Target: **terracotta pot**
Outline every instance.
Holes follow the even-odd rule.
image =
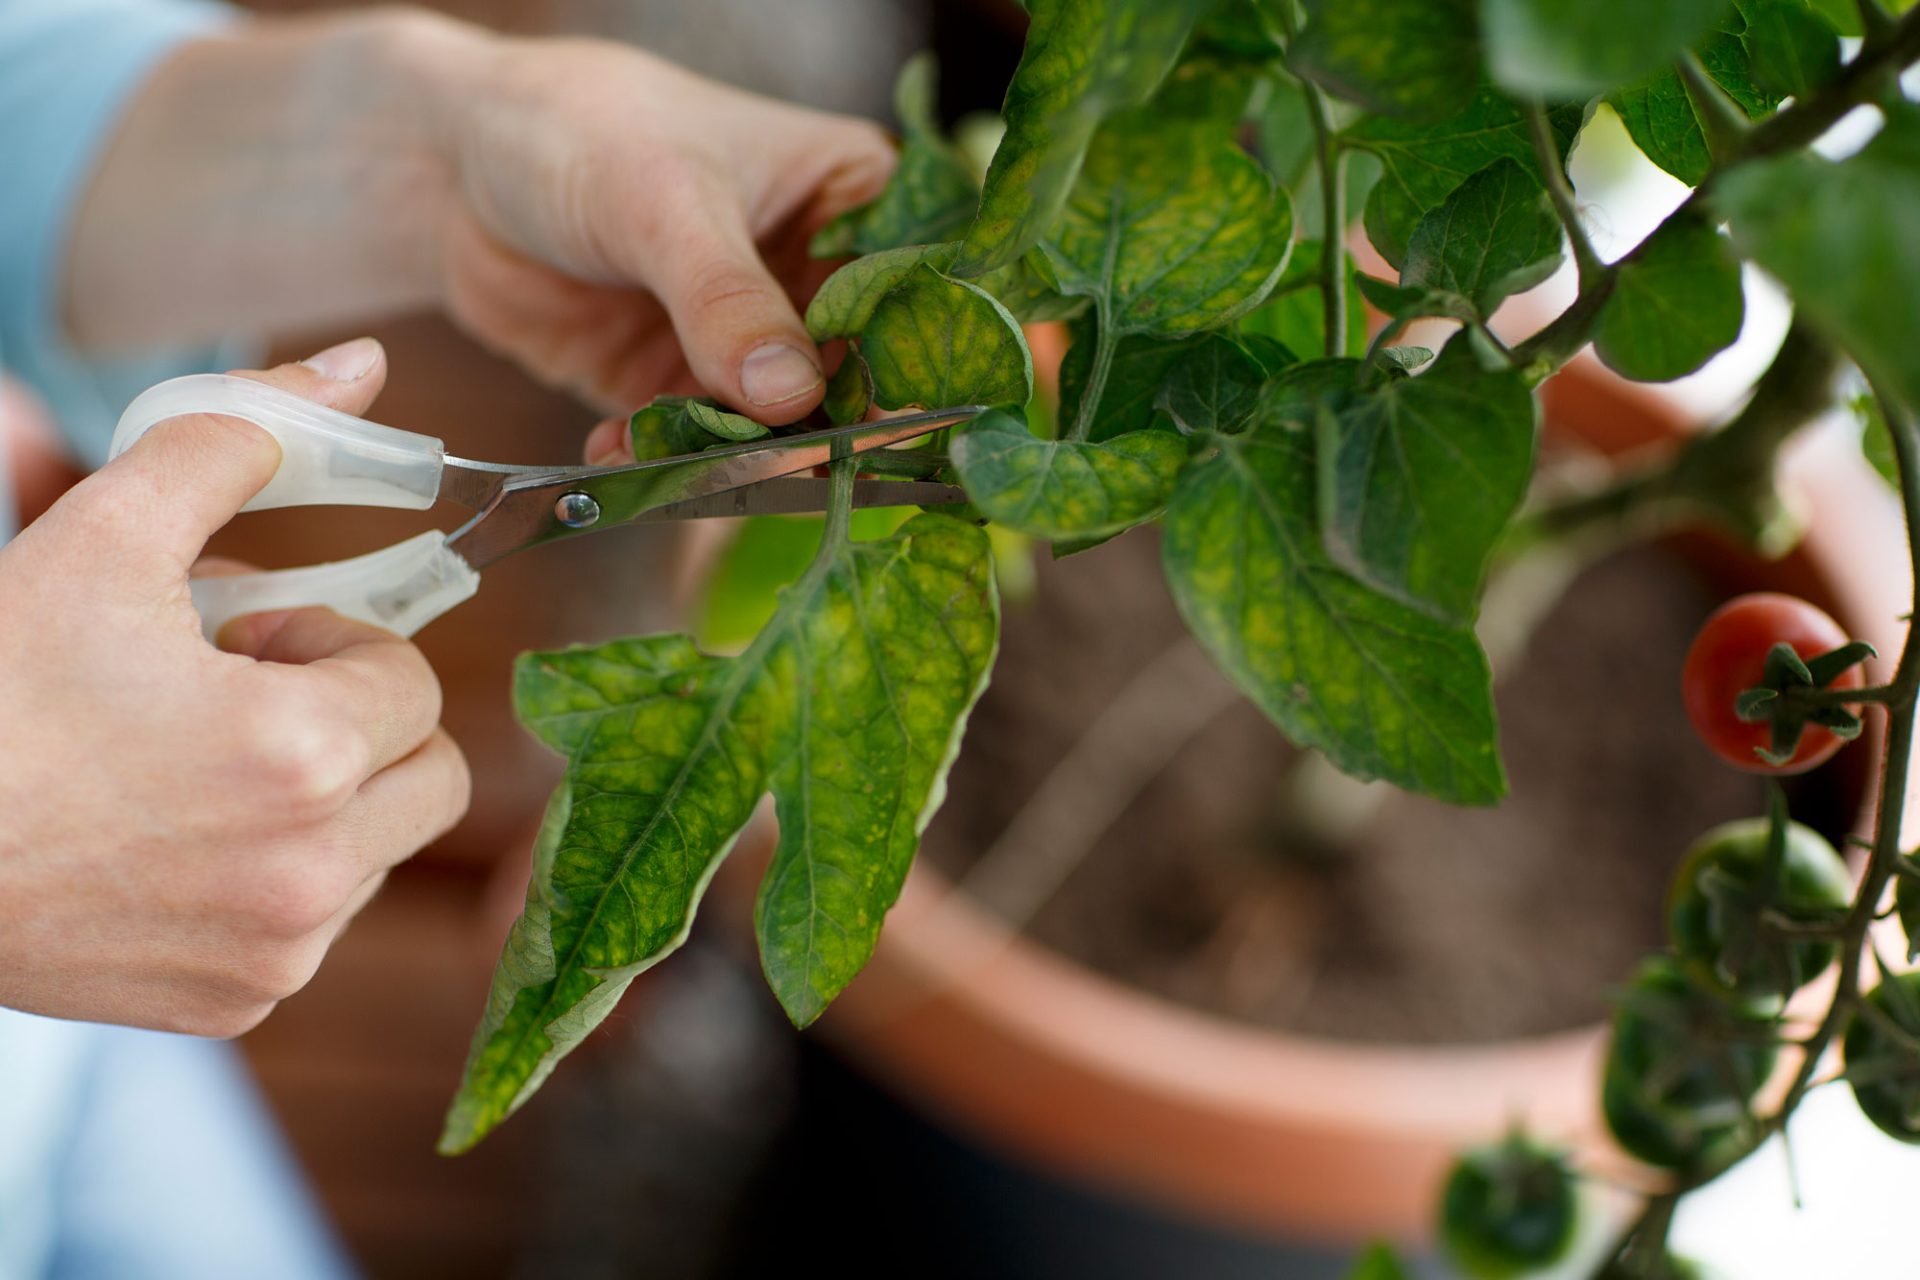
[[[1138,1196],[1203,1220],[1332,1245],[1385,1236],[1417,1245],[1427,1233],[1438,1178],[1454,1151],[1498,1134],[1515,1116],[1592,1152],[1606,1149],[1595,1101],[1603,1028],[1467,1047],[1359,1045],[1278,1032],[1194,1011],[1121,984],[1016,934],[951,890],[939,870],[918,864],[870,965],[820,1025],[820,1032],[886,1086],[938,1118],[1047,1169]],[[1753,582],[1799,592],[1825,604],[1856,634],[1897,655],[1908,594],[1899,506],[1837,434],[1813,432],[1789,463],[1812,518],[1801,549]],[[1562,428],[1615,452],[1671,438],[1689,428],[1655,392],[1619,382],[1592,361],[1580,361],[1556,379],[1547,396],[1548,413]],[[1855,748],[1856,769],[1869,764],[1868,748]]]

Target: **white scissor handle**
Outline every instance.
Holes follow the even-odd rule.
[[[445,456],[442,441],[366,421],[259,382],[223,375],[191,375],[164,382],[142,393],[125,411],[114,434],[109,456],[117,456],[159,422],[189,414],[214,414],[242,418],[271,433],[282,447],[282,461],[274,477],[243,511],[314,505],[346,505],[425,510],[438,495]],[[407,637],[478,591],[479,574],[448,546],[444,532],[432,531],[356,559],[295,569],[194,580],[191,590],[209,640],[231,619],[262,611],[322,606]]]
[[[241,418],[271,433],[282,447],[282,461],[273,479],[241,510],[254,511],[296,506],[343,505],[423,510],[431,506],[438,494],[446,454],[441,440],[373,423],[259,382],[228,375],[199,374],[162,382],[139,395],[121,416],[108,455],[117,457],[159,422],[184,415],[211,414]]]

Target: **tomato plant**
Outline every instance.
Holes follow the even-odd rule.
[[[814,338],[845,345],[825,406],[839,422],[910,406],[983,405],[991,411],[913,451],[861,463],[875,474],[942,478],[964,485],[971,504],[857,526],[845,462],[811,557],[765,607],[740,610],[742,650],[718,656],[675,634],[525,656],[513,683],[520,718],[566,762],[538,841],[526,909],[509,936],[441,1145],[465,1150],[514,1111],[614,1005],[627,983],[684,941],[709,879],[766,795],[780,831],[753,913],[765,977],[796,1026],[818,1018],[870,957],[996,657],[999,613],[989,529],[1047,543],[1058,557],[1155,525],[1167,587],[1199,645],[1277,729],[1343,771],[1464,805],[1498,803],[1507,787],[1478,615],[1487,578],[1546,542],[1607,543],[1702,523],[1773,554],[1796,530],[1773,481],[1781,445],[1844,399],[1873,405],[1868,442],[1910,513],[1919,506],[1920,110],[1898,91],[1898,72],[1920,59],[1920,17],[1855,0],[1035,0],[1024,50],[1005,93],[1004,134],[982,176],[935,119],[931,64],[912,64],[898,86],[901,165],[883,194],[820,230],[816,253],[845,260],[806,309]],[[1898,874],[1904,920],[1920,922],[1896,821],[1878,824],[1857,890],[1780,806],[1764,825],[1713,834],[1684,862],[1669,911],[1677,955],[1649,961],[1623,994],[1600,1092],[1620,1142],[1666,1172],[1603,1271],[1643,1277],[1675,1271],[1664,1238],[1675,1201],[1786,1124],[1844,1029],[1854,1089],[1902,1127],[1911,1115],[1888,1063],[1911,1047],[1890,977],[1872,985],[1865,934]],[[1816,765],[1875,708],[1886,718],[1881,814],[1903,813],[1920,665],[1909,648],[1886,685],[1864,683],[1866,648],[1805,603],[1739,601],[1709,624],[1687,668],[1687,704],[1703,734],[1736,767],[1784,771]],[[1700,369],[1743,331],[1743,263],[1772,275],[1793,302],[1793,324],[1744,406],[1685,445],[1594,487],[1535,485],[1538,386],[1586,347],[1623,378],[1661,382]],[[1649,236],[1608,261],[1588,239],[1566,157],[1595,122],[1615,122],[1649,160],[1691,190]],[[760,430],[709,402],[662,399],[632,418],[637,453],[684,452]],[[1762,1109],[1757,1087],[1780,1053],[1784,997],[1834,968],[1831,1001],[1793,1048],[1785,1093]],[[1493,1168],[1471,1161],[1458,1186],[1462,1243],[1514,1245]],[[1572,301],[1531,333],[1492,323],[1503,301],[1571,265]],[[1033,410],[1033,368],[1022,325],[1045,320],[1068,327],[1057,401]],[[1864,103],[1879,108],[1872,139],[1837,159],[1809,145]],[[1349,248],[1363,234],[1384,268],[1362,272]],[[1417,321],[1438,350],[1399,341]],[[1528,1226],[1519,1254],[1558,1235]]]
[[[1741,704],[1743,694],[1775,686],[1785,677],[1771,669],[1789,663],[1789,655],[1776,654],[1776,646],[1786,646],[1802,670],[1810,670],[1820,657],[1831,654],[1847,655],[1848,636],[1831,617],[1801,599],[1774,593],[1754,593],[1727,602],[1706,619],[1689,650],[1681,678],[1686,710],[1697,733],[1726,763],[1749,771],[1782,774],[1800,773],[1827,761],[1859,727],[1845,708],[1827,708],[1828,718],[1838,721],[1838,727],[1817,721],[1793,725],[1787,741],[1777,739],[1778,722],[1765,713],[1782,699],[1768,699],[1750,712]],[[1830,688],[1859,688],[1863,679],[1857,665],[1847,665],[1828,681]],[[1816,684],[1811,673],[1802,684]]]

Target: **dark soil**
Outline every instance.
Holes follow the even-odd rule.
[[[1644,548],[1619,555],[1584,574],[1539,627],[1524,659],[1497,682],[1501,738],[1513,792],[1499,807],[1471,811],[1391,791],[1366,809],[1350,844],[1329,848],[1324,821],[1307,831],[1284,797],[1303,758],[1257,710],[1240,700],[1211,721],[1129,805],[1028,924],[1032,936],[1102,972],[1184,1003],[1266,1025],[1356,1040],[1464,1042],[1567,1029],[1605,1016],[1608,992],[1662,936],[1661,903],[1666,878],[1692,837],[1716,822],[1764,810],[1761,783],[1718,765],[1691,735],[1677,696],[1677,672],[1694,629],[1719,598],[1673,553]],[[949,799],[927,835],[923,852],[951,874],[963,874],[1020,810],[1043,775],[1143,668],[1185,634],[1160,578],[1154,538],[1139,531],[1090,552],[1042,566],[1036,598],[1007,607],[1002,655],[951,778]],[[1346,794],[1351,784],[1308,773],[1306,785],[1319,799]],[[1836,808],[1831,797],[1806,796],[1795,811]],[[1170,705],[1197,693],[1174,687]]]

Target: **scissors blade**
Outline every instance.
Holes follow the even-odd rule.
[[[986,412],[982,406],[961,406],[783,437],[753,441],[616,468],[575,468],[530,476],[505,484],[487,508],[450,537],[450,545],[478,570],[522,549],[579,534],[596,532],[645,518],[662,509],[804,472],[834,459],[910,441]]]
[[[826,509],[831,481],[817,477],[784,477],[658,508],[636,518],[640,522],[767,515],[820,513]],[[856,508],[956,505],[968,501],[964,490],[956,486],[929,481],[856,480],[852,505]]]

